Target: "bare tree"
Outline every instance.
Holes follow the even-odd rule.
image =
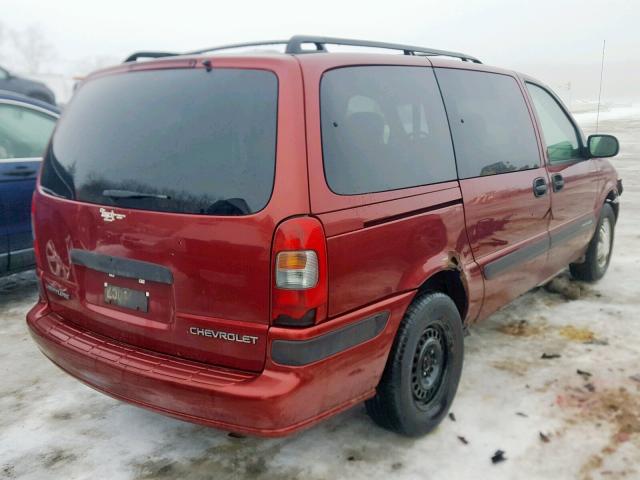
[[[24,30],[11,32],[12,42],[15,47],[16,52],[20,57],[26,69],[29,73],[39,73],[44,63],[54,55],[54,47],[47,41],[41,28],[36,25],[31,25]]]

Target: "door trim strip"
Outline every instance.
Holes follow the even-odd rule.
[[[501,257],[485,265],[483,270],[486,279],[491,280],[504,272],[533,259],[549,250],[549,238],[548,237],[520,248]]]
[[[591,214],[589,214],[560,227],[552,233],[546,239],[540,240],[520,248],[486,264],[483,268],[484,275],[487,280],[493,279],[501,274],[546,252],[568,240],[580,234],[586,229],[591,227],[595,221],[595,217]]]
[[[551,246],[552,248],[576,236],[592,226],[595,220],[594,215],[589,215],[578,219],[557,229],[551,233]]]

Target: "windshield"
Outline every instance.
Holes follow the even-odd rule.
[[[273,184],[276,148],[277,104],[277,77],[272,73],[259,69],[214,69],[209,72],[203,69],[176,69],[152,70],[104,76],[88,82],[79,89],[57,128],[44,160],[41,182],[44,191],[79,201],[132,208],[169,212],[218,215],[244,215],[262,210],[269,200]]]

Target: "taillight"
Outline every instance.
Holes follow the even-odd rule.
[[[323,227],[317,219],[310,217],[297,217],[285,221],[278,226],[274,237],[272,255],[273,268],[272,295],[272,318],[274,324],[285,326],[309,326],[325,319],[327,312],[327,276],[326,243]]]
[[[32,195],[31,204],[31,227],[33,243],[34,250],[34,254],[36,265],[41,266],[39,255],[39,250],[38,243],[36,237],[35,221],[36,209],[36,191],[34,191]]]
[[[318,263],[316,251],[310,250],[304,250],[302,251],[289,251],[279,252],[276,257],[276,288],[294,290],[302,290],[312,288],[317,285],[318,277]]]

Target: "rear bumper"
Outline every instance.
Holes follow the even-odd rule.
[[[395,332],[405,310],[414,294],[410,292],[383,301],[326,323],[306,329],[270,328],[267,352],[279,350],[284,366],[274,362],[268,352],[264,370],[260,373],[249,373],[184,360],[131,347],[81,329],[49,310],[45,304],[39,303],[26,316],[33,337],[44,354],[60,368],[93,388],[121,400],[184,420],[225,430],[263,436],[282,436],[300,430],[372,396],[383,370]],[[378,326],[381,313],[388,318],[372,338],[361,337],[359,342],[345,341],[345,336],[353,335],[353,326],[378,315]],[[341,347],[318,352],[318,339],[337,341]],[[315,356],[296,357],[296,352],[315,351]],[[305,344],[313,348],[299,348]]]

